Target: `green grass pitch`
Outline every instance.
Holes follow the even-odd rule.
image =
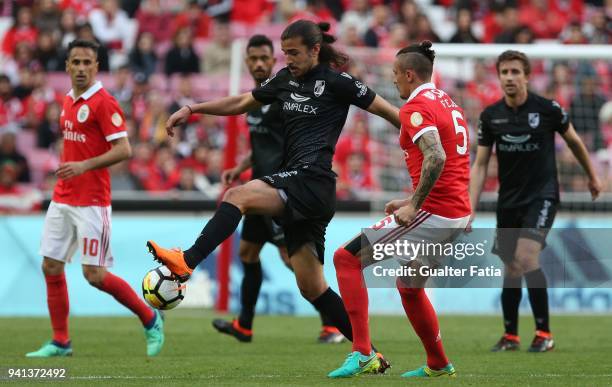
[[[345,380],[331,380],[326,378],[327,373],[341,364],[350,349],[350,344],[322,345],[315,342],[320,322],[315,318],[260,316],[256,317],[254,342],[248,344],[240,343],[230,337],[216,333],[210,325],[214,315],[209,312],[180,310],[166,313],[166,346],[158,358],[147,359],[144,354],[144,337],[137,319],[128,317],[71,318],[70,323],[74,352],[73,358],[25,359],[24,353],[35,349],[50,336],[49,320],[42,318],[0,318],[0,363],[1,377],[6,379],[7,367],[33,368],[48,367],[66,367],[68,378],[61,384],[80,385],[137,385],[141,386],[164,385],[233,385],[253,386],[290,385],[309,386],[332,385],[375,385],[382,386],[426,383],[430,385],[477,386],[540,386],[583,386],[610,385],[612,381],[612,316],[553,316],[552,325],[558,348],[551,353],[533,354],[525,352],[533,333],[533,320],[529,317],[522,318],[519,325],[524,348],[519,353],[489,353],[489,347],[498,339],[501,332],[501,318],[492,316],[441,316],[440,321],[446,349],[459,374],[456,379],[406,380],[399,377],[402,372],[423,365],[425,358],[421,345],[404,316],[375,316],[371,318],[373,340],[393,364],[393,368],[385,376],[366,376]],[[42,381],[22,380],[17,383],[40,384]]]

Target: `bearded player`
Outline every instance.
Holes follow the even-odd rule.
[[[392,243],[398,240],[406,240],[410,243],[439,243],[451,241],[467,227],[471,212],[468,190],[469,178],[469,140],[462,109],[443,91],[436,88],[431,79],[435,54],[428,40],[402,49],[397,53],[393,71],[396,85],[402,98],[406,98],[407,102],[400,110],[400,144],[406,155],[406,162],[414,185],[414,193],[411,198],[394,200],[386,204],[385,212],[388,216],[373,226],[373,230],[384,230],[377,239],[371,239],[368,246],[362,246],[362,233],[335,252],[334,261],[340,292],[351,321],[353,337],[353,350],[342,366],[328,374],[333,378],[354,376],[369,372],[369,368],[375,360],[370,341],[368,317],[368,296],[362,272],[362,262],[367,265],[369,247],[375,243]],[[428,278],[420,276],[398,278],[397,284],[404,309],[415,331],[420,338],[427,354],[427,364],[415,370],[404,373],[402,377],[426,377],[455,376],[455,369],[445,355],[436,314],[423,288]],[[418,270],[418,266],[434,266],[440,263],[429,257],[417,257],[402,263]]]
[[[58,180],[45,220],[40,252],[43,257],[42,268],[47,286],[47,300],[53,333],[52,339],[36,351],[28,353],[26,357],[72,356],[72,350],[68,327],[69,302],[64,268],[76,251],[80,255],[84,276],[91,285],[109,294],[139,317],[144,329],[148,356],[156,356],[161,350],[164,342],[163,321],[160,314],[147,306],[139,297],[126,281],[106,270],[113,265],[113,256],[110,249],[111,219],[110,174],[107,168],[130,157],[131,153],[123,114],[116,100],[95,79],[98,68],[97,53],[98,43],[82,40],[75,40],[69,44],[66,69],[71,78],[72,88],[65,98],[60,118],[60,124],[64,142],[60,166],[56,173]]]

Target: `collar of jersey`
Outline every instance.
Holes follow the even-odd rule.
[[[418,87],[411,93],[406,102],[409,102],[417,96],[421,91],[429,89],[435,89],[436,87],[434,83],[430,82],[421,85]]]
[[[318,64],[312,68],[300,78],[300,80],[304,80],[312,77],[319,72],[322,71],[325,66],[325,64],[324,63],[320,63]]]
[[[99,81],[97,81],[88,89],[83,93],[76,99],[75,100],[73,88],[70,90],[67,95],[71,97],[73,100],[73,102],[76,102],[77,100],[82,98],[82,99],[86,100],[90,98],[97,92],[102,89],[102,83]]]

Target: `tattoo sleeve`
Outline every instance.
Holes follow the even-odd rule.
[[[424,158],[421,171],[420,179],[418,185],[412,198],[412,203],[415,209],[419,209],[422,205],[425,199],[431,191],[439,177],[444,167],[446,159],[446,155],[442,146],[438,132],[433,130],[425,133],[418,139],[416,144],[422,152]]]

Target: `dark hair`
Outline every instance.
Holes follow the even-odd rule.
[[[283,40],[297,37],[301,37],[303,44],[309,49],[313,48],[316,44],[320,44],[320,50],[318,58],[319,62],[328,64],[340,67],[347,63],[349,59],[347,55],[336,50],[332,45],[336,41],[335,37],[327,33],[330,28],[330,24],[325,22],[315,23],[311,21],[302,19],[288,25],[281,35],[281,40]]]
[[[258,35],[253,35],[249,40],[246,47],[247,52],[249,48],[253,47],[257,47],[266,46],[270,47],[272,53],[274,53],[274,49],[272,41],[266,36],[265,35],[257,34]]]
[[[523,65],[524,74],[529,75],[531,71],[530,63],[528,57],[522,52],[514,50],[507,50],[498,56],[496,63],[496,68],[499,75],[500,63],[504,62],[516,60],[520,61]]]
[[[101,46],[96,42],[82,39],[76,39],[69,43],[68,48],[67,55],[70,56],[71,50],[74,48],[87,48],[93,50],[96,57],[97,59],[99,47]]]
[[[432,45],[431,41],[425,40],[418,44],[416,43],[401,49],[397,52],[396,56],[400,61],[400,65],[402,70],[410,69],[414,70],[418,77],[424,80],[430,79],[433,71],[433,65],[435,57],[435,51],[431,49]]]
[[[5,74],[0,74],[0,82],[6,82],[10,83],[10,78]]]

